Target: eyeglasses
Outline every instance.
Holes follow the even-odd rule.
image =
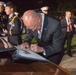
[[[38,18],[35,23],[36,24],[34,24],[30,27],[26,27],[29,29],[34,30],[32,31],[36,30],[40,21],[40,19]]]

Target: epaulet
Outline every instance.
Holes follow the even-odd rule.
[[[14,24],[14,19],[18,16],[14,16],[11,20],[11,22],[9,23]],[[9,33],[10,33],[11,36],[12,34],[12,30],[11,29]]]
[[[12,25],[14,23],[14,19],[18,16],[14,16],[11,21]]]

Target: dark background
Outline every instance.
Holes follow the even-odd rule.
[[[39,9],[43,6],[47,6],[51,7],[52,6],[52,8],[54,6],[54,8],[55,9],[57,4],[55,0],[54,1],[52,0],[12,0],[10,1],[12,2],[17,6],[17,9],[20,14],[23,14],[24,11],[31,9]],[[5,3],[8,2],[11,0],[3,0],[1,0],[4,1]],[[52,5],[53,4],[56,4],[54,5],[56,6]]]
[[[75,16],[76,14],[76,0],[1,0],[5,2],[6,2],[10,1],[14,3],[17,7],[17,9],[20,15],[22,15],[24,11],[31,9],[39,10],[42,6],[49,6],[49,10],[50,14],[55,16],[56,17],[63,16],[65,11],[67,10],[71,11]]]

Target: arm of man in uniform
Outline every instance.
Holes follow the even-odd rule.
[[[20,30],[21,24],[20,20],[17,16],[14,20],[14,27],[12,31],[12,35],[15,35],[18,34],[16,35],[20,34]]]

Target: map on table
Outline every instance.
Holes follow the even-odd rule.
[[[20,47],[16,46],[15,46],[17,50],[16,51],[14,55],[15,57],[20,58],[27,59],[36,60],[45,61],[49,61],[47,59],[32,51],[27,49],[21,49]]]

